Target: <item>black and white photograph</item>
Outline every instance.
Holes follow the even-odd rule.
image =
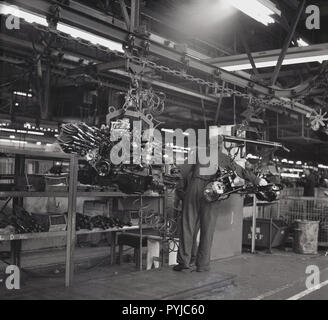
[[[0,300],[107,300],[114,319],[207,319],[211,312],[218,313],[220,301],[281,300],[328,300],[328,0],[5,0],[0,2]]]

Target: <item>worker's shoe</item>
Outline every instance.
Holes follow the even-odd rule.
[[[181,271],[189,269],[190,268],[183,264],[177,264],[179,265],[175,265],[173,268],[174,271]]]
[[[196,270],[196,272],[206,272],[210,271],[210,267],[197,267]]]

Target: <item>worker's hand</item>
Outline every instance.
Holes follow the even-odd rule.
[[[263,179],[260,179],[259,186],[267,186],[268,184],[268,183],[265,179],[261,178]]]

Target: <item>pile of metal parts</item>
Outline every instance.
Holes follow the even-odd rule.
[[[49,228],[48,224],[39,222],[33,214],[28,212],[20,207],[16,206],[12,211],[5,213],[1,216],[0,224],[0,228],[6,228],[10,227],[14,233],[22,234],[26,233],[30,233],[47,232]]]
[[[92,217],[90,216],[77,213],[76,218],[76,229],[77,231],[83,229],[92,230],[95,228],[97,228],[105,230],[116,227],[121,228],[125,226],[130,226],[132,225],[131,221],[123,221],[116,217],[110,217],[100,216],[100,215]]]

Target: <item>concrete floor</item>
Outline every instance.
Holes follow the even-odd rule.
[[[236,257],[213,262],[211,271],[207,273],[198,273],[193,270],[180,273],[175,272],[170,268],[163,268],[159,270],[136,272],[134,263],[125,263],[121,266],[108,266],[106,260],[99,264],[90,268],[80,268],[76,274],[73,287],[65,290],[63,274],[56,267],[58,274],[47,272],[42,278],[24,274],[22,274],[21,290],[8,291],[0,283],[0,299],[133,299],[147,300],[162,299],[218,300],[273,299],[288,299],[306,290],[305,282],[307,277],[306,268],[310,265],[317,265],[321,272],[321,282],[328,281],[328,257],[323,253],[312,256],[306,256],[284,251],[275,250],[273,254],[259,253],[254,255],[246,254]],[[314,292],[298,298],[302,299],[328,299],[328,286]]]

